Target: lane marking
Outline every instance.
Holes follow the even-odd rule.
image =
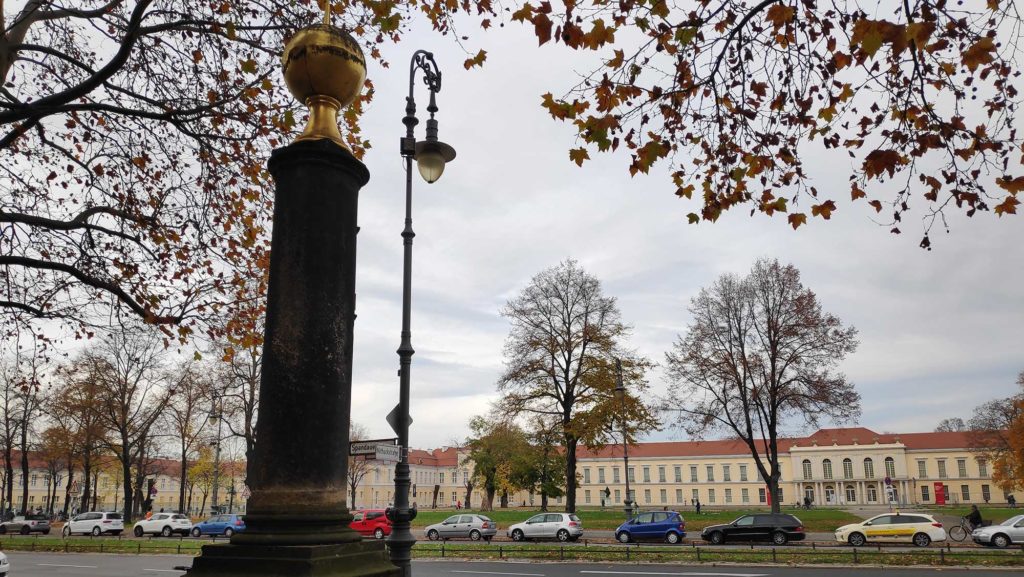
[[[167,572],[182,573],[182,570],[168,569],[150,569],[146,568],[148,569],[143,569],[143,571],[160,572]]]
[[[78,565],[64,564],[59,564],[39,563],[38,566],[58,567],[75,568],[97,568],[97,566]]]
[[[457,570],[452,570],[453,573],[484,575],[504,575],[511,576],[534,577],[545,577],[544,574],[530,573],[497,572],[481,571]]]
[[[770,574],[738,573],[706,572],[638,572],[616,571],[602,571],[584,570],[580,573],[587,574],[633,575],[666,576],[692,576],[715,577],[768,577]]]

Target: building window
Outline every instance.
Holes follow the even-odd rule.
[[[591,491],[589,490],[585,490],[584,493],[584,497],[585,503],[591,503]]]
[[[740,478],[740,482],[744,482],[748,481],[747,472],[747,465],[743,464],[739,465]]]
[[[892,478],[896,476],[894,459],[891,457],[886,457],[884,461],[885,468],[886,472],[886,476]]]
[[[659,466],[658,469],[658,479],[660,483],[665,483],[666,481],[666,470],[665,466]]]
[[[699,494],[698,489],[692,489],[692,500],[695,501],[699,500]]]
[[[660,489],[660,502],[663,504],[667,503],[667,490],[665,489]]]
[[[601,485],[602,484],[606,483],[605,470],[602,466],[602,468],[598,468],[598,481]]]
[[[683,490],[681,489],[676,489],[675,494],[676,503],[678,504],[683,502]]]
[[[714,466],[712,465],[707,465],[706,467],[707,479],[708,482],[714,482]]]
[[[939,478],[947,478],[946,464],[945,460],[938,460],[938,472]]]
[[[697,466],[695,465],[690,465],[689,470],[690,468],[690,483],[694,483],[698,482],[697,473]]]
[[[621,494],[619,489],[615,489],[614,492],[614,499],[616,503],[621,502]]]
[[[776,502],[780,503],[780,505],[785,502],[784,499],[784,494],[782,486],[777,488],[776,497]]]
[[[924,479],[928,479],[927,468],[927,461],[922,459],[917,461],[918,470],[918,474],[919,478]]]
[[[877,490],[874,484],[868,484],[867,487],[867,494],[868,502],[873,503],[877,502]]]
[[[845,479],[853,479],[853,471],[852,460],[849,458],[845,458],[843,461],[843,473]]]
[[[865,478],[869,479],[873,479],[874,477],[873,462],[871,458],[865,458],[863,462],[864,474]]]
[[[832,470],[832,464],[830,459],[824,459],[823,464],[823,475],[824,479],[829,480],[833,479]]]
[[[723,481],[726,482],[731,482],[730,465],[727,465],[727,464],[722,466],[723,470]]]
[[[979,458],[978,462],[979,472],[979,476],[984,477],[988,477],[987,466],[987,461]]]
[[[439,472],[439,483],[444,485],[445,481],[445,473],[443,472]],[[588,477],[589,475],[589,469],[585,469],[585,473]]]
[[[929,486],[927,485],[922,485],[921,488],[921,497],[922,501],[929,501],[930,499],[930,495]]]
[[[681,466],[676,465],[675,467],[674,465],[674,479],[676,483],[682,483],[682,471]]]
[[[649,489],[645,489],[644,491],[645,503],[650,505],[651,501],[651,490]]]
[[[845,488],[845,495],[847,503],[854,503],[856,500],[856,494],[855,487],[848,485]]]
[[[743,504],[749,503],[749,489],[745,488],[741,488],[741,500]]]
[[[728,505],[728,503],[732,503],[732,489],[730,488],[726,488],[725,491],[725,501]]]
[[[613,478],[613,482],[615,483],[619,483],[621,482],[620,477],[620,470],[617,466],[612,468]]]
[[[961,485],[961,496],[963,502],[970,502],[970,494],[969,485],[963,484],[965,485]]]
[[[802,467],[803,477],[806,481],[812,479],[812,466],[809,460],[806,459],[802,461]]]
[[[627,473],[628,481],[631,482],[635,482],[635,468],[633,467],[629,467]]]
[[[584,484],[590,484],[591,482],[591,478],[590,469],[588,468],[584,468],[583,471],[583,475],[584,479],[583,480]]]
[[[759,502],[763,504],[766,503],[766,489],[764,488],[759,488],[758,490]]]
[[[648,483],[649,483],[651,479],[650,476],[650,467],[648,466],[644,466],[643,469],[643,482]]]
[[[986,484],[981,486],[983,500],[987,503],[991,500],[990,486]]]
[[[38,477],[38,475],[34,474],[31,477],[31,486],[34,487],[37,485]]]
[[[711,503],[715,503],[716,501],[715,489],[709,489],[708,492],[708,502]]]
[[[759,468],[755,466],[755,478],[756,482],[761,483],[765,482],[760,469],[761,468]]]
[[[958,474],[960,478],[965,478],[968,476],[967,471],[966,459],[957,459]]]

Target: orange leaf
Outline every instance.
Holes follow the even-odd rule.
[[[982,38],[963,53],[962,59],[964,63],[973,73],[979,65],[992,62],[995,58],[992,54],[995,50],[993,39],[989,37]]]
[[[535,33],[539,41],[539,45],[542,45],[551,39],[552,22],[545,13],[541,13],[535,15],[532,19],[535,29]]]
[[[575,162],[578,166],[582,166],[583,162],[590,159],[589,154],[586,148],[582,148],[573,149],[569,151],[569,156],[571,161]]]
[[[1013,194],[1024,191],[1024,176],[1013,178],[1005,177],[996,180],[997,185]]]
[[[766,14],[766,19],[772,23],[776,32],[793,19],[795,15],[795,10],[793,7],[776,4],[769,8]]]
[[[812,205],[812,215],[816,216],[820,216],[826,220],[829,220],[832,212],[836,210],[836,206],[832,200],[829,200],[825,202],[817,205]]]
[[[996,206],[994,210],[997,215],[1001,216],[1004,214],[1016,214],[1016,206],[1020,204],[1020,201],[1014,196],[1007,196],[1002,203]]]
[[[806,224],[807,218],[806,214],[802,213],[793,213],[788,216],[787,219],[789,223],[795,231],[799,226]]]
[[[464,62],[464,68],[468,70],[475,66],[481,66],[486,59],[486,50],[481,49],[475,57],[468,59]]]
[[[863,164],[863,169],[867,177],[880,177],[884,172],[888,172],[890,176],[894,175],[897,165],[903,165],[907,164],[908,160],[895,150],[883,150],[879,149],[873,151],[867,155]]]

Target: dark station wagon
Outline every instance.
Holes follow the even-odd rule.
[[[702,530],[701,538],[716,545],[728,541],[770,541],[777,545],[782,545],[790,541],[804,540],[806,536],[804,528],[800,520],[793,515],[764,513],[741,516],[731,523],[708,526]]]

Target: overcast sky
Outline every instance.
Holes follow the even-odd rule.
[[[485,68],[467,72],[461,67],[466,55],[449,40],[423,35],[389,51],[390,69],[371,66],[369,73],[378,90],[362,127],[374,145],[365,160],[373,176],[361,194],[353,418],[377,437],[393,436],[383,418],[397,402],[401,289],[404,176],[398,149],[410,56],[417,47],[434,51],[444,76],[439,104],[440,139],[454,146],[459,155],[436,184],[428,185],[415,175],[413,286],[412,445],[430,449],[466,438],[468,418],[486,412],[495,395],[508,325],[498,310],[541,270],[571,256],[602,281],[605,293],[617,298],[624,320],[634,328],[630,344],[657,363],[688,323],[688,301],[723,272],[746,273],[755,259],[766,255],[797,266],[825,309],[860,330],[861,347],[841,367],[863,395],[862,425],[880,431],[929,431],[945,416],[968,416],[975,404],[1014,392],[1016,375],[1024,369],[1024,281],[1024,215],[999,219],[989,212],[968,219],[950,212],[951,232],[933,231],[933,251],[920,250],[922,202],[906,218],[899,237],[872,220],[874,209],[848,201],[850,159],[843,153],[817,156],[811,167],[817,188],[840,205],[829,222],[809,217],[809,225],[793,232],[782,217],[749,216],[749,208],[730,211],[715,224],[688,225],[685,214],[699,211],[699,202],[677,199],[663,166],[648,176],[628,177],[629,155],[597,155],[580,169],[568,160],[568,149],[575,146],[570,126],[554,122],[540,106],[541,93],[562,94],[591,61],[560,46],[537,48],[535,38],[516,24],[469,43],[489,50]],[[417,78],[420,121],[426,120],[427,91]],[[665,374],[658,368],[649,375],[654,391],[665,391]],[[649,438],[671,439],[675,433],[661,432]]]

